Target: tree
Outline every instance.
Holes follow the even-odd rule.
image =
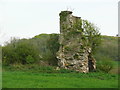
[[[99,31],[99,28],[92,23],[87,21],[88,20],[84,20],[82,21],[83,25],[82,23],[83,30],[84,34],[83,32],[83,37],[85,38],[86,46],[87,46],[91,48],[91,50],[92,55],[96,50],[97,46],[99,46],[101,42],[101,35]]]

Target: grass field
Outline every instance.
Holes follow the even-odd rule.
[[[85,74],[81,73],[43,73],[31,72],[15,71],[4,71],[3,74],[3,86],[1,87],[6,88],[117,88],[118,86],[118,75],[113,74],[97,73],[89,73]]]

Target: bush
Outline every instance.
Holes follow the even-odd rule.
[[[16,42],[13,42],[13,40],[10,41],[13,43],[9,43],[2,48],[2,59],[4,64],[9,64],[7,65],[12,64],[19,63],[23,64],[32,63],[35,61],[39,60],[38,54],[39,54],[36,48],[33,43],[29,40],[23,39],[19,40],[16,40]]]
[[[113,69],[113,61],[111,59],[107,58],[106,59],[105,61],[103,57],[103,60],[97,62],[97,70],[100,71],[107,73],[112,69]]]
[[[26,62],[29,64],[34,62],[34,58],[30,55],[29,54],[26,58]]]

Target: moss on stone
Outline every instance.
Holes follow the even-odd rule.
[[[71,51],[71,48],[68,46],[64,46],[64,49],[67,51]]]
[[[61,22],[66,21],[66,17],[68,14],[68,12],[66,11],[62,11],[60,15],[60,20]]]

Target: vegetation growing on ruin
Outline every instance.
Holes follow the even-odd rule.
[[[73,28],[71,28],[75,31],[73,32],[82,33],[83,32],[83,28],[81,27],[82,25],[82,19],[78,19],[73,25]]]
[[[92,23],[87,21],[88,20],[83,20],[83,37],[85,40],[86,43],[87,41],[86,45],[90,47],[91,47],[92,51],[92,53],[95,53],[97,47],[100,45],[101,41],[101,35],[99,31],[99,28]]]
[[[66,17],[68,14],[68,12],[66,11],[62,11],[60,14],[60,21],[66,21]]]
[[[79,36],[79,40],[84,44],[80,47],[87,48],[91,48],[91,54],[95,53],[96,50],[99,45],[100,45],[101,41],[101,35],[99,31],[99,28],[92,23],[86,20],[78,19],[71,27],[69,30],[68,27],[65,27],[63,23],[61,27],[64,27],[61,29],[65,30],[66,34],[64,36],[65,39],[68,40],[69,40],[70,37],[76,38],[74,37]],[[63,14],[65,13],[64,11]],[[67,30],[68,29],[68,32]]]

